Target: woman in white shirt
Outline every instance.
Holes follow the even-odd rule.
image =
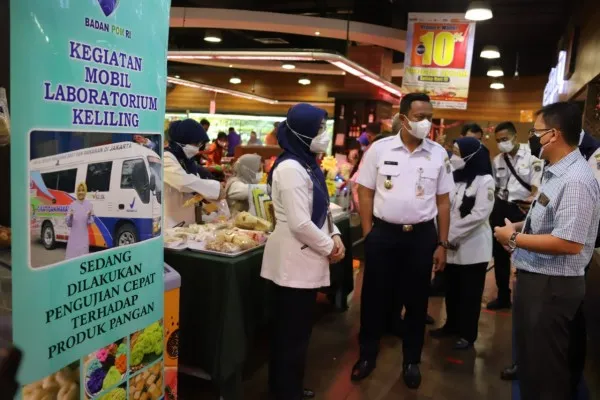
[[[238,159],[234,165],[233,169],[234,175],[227,181],[226,188],[226,196],[230,211],[249,211],[249,185],[259,183],[263,175],[261,168],[262,161],[261,156],[254,154],[245,154]]]
[[[470,137],[464,137],[455,141],[450,162],[454,169],[455,188],[451,195],[451,217],[448,241],[452,247],[447,253],[447,265],[445,270],[446,288],[446,305],[447,321],[443,327],[430,332],[431,336],[438,338],[456,336],[458,339],[453,348],[460,350],[470,348],[477,338],[479,317],[487,267],[492,257],[492,237],[489,219],[494,203],[495,182],[492,176],[492,169],[488,153],[477,139]]]
[[[199,123],[191,119],[171,122],[168,131],[169,143],[164,152],[165,213],[166,227],[170,228],[182,222],[186,224],[195,223],[195,206],[184,207],[184,203],[196,194],[202,195],[205,199],[216,200],[224,198],[225,193],[224,188],[218,181],[200,178],[200,169],[193,159],[209,140],[208,135]]]
[[[327,150],[330,139],[325,129],[326,112],[308,104],[298,104],[288,111],[287,120],[279,125],[277,136],[279,144],[284,151],[275,162],[269,176],[276,221],[275,229],[268,241],[264,253],[261,276],[273,282],[273,315],[274,319],[269,370],[269,389],[274,400],[296,400],[315,397],[313,392],[303,388],[303,380],[306,355],[312,329],[313,314],[318,288],[330,286],[329,264],[343,259],[345,251],[337,229],[333,223],[329,210],[329,198],[324,176],[316,160],[316,154],[323,153]]]

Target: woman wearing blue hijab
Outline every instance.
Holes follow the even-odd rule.
[[[195,213],[195,207],[183,207],[184,203],[196,194],[201,194],[206,200],[216,200],[224,198],[224,189],[218,181],[207,179],[201,168],[195,163],[194,158],[209,139],[203,127],[197,121],[190,119],[175,121],[171,123],[168,130],[169,142],[164,153],[165,213],[166,227],[170,228],[181,223],[190,224],[196,222]]]
[[[343,260],[345,249],[329,212],[329,198],[324,176],[317,162],[316,155],[327,151],[331,139],[325,129],[326,112],[308,104],[298,104],[288,110],[287,119],[278,126],[277,139],[283,152],[275,162],[268,177],[276,220],[275,230],[270,237],[264,252],[261,276],[273,283],[273,316],[274,320],[272,333],[269,372],[269,388],[273,400],[297,400],[314,397],[314,393],[304,388],[303,383],[306,355],[312,328],[313,314],[318,288],[330,286],[329,273],[329,263]]]
[[[447,337],[454,337],[458,339],[454,346],[457,351],[472,347],[478,335],[478,324],[487,268],[492,256],[492,236],[489,219],[494,203],[495,182],[492,176],[491,162],[487,151],[477,139],[470,137],[464,137],[455,141],[450,162],[454,170],[455,190],[450,194],[451,206],[450,227],[448,240],[451,246],[447,254],[447,265],[445,270],[446,288],[446,305],[447,321],[443,327],[430,332],[431,336],[438,338]]]

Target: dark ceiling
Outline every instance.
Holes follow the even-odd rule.
[[[483,45],[495,45],[499,47],[502,55],[501,60],[495,60],[494,65],[500,65],[507,76],[513,76],[518,61],[519,76],[546,75],[556,63],[558,41],[564,32],[576,0],[491,0],[494,18],[477,24],[472,76],[485,76],[491,62],[478,57]],[[172,0],[172,6],[229,8],[308,15],[370,23],[406,30],[408,12],[436,12],[463,13],[469,4],[467,0],[300,0]],[[170,29],[170,48],[183,50],[202,49],[260,49],[301,48],[324,49],[345,54],[346,42],[342,40],[264,32],[228,30],[223,26],[223,41],[218,44],[209,44],[202,40],[204,33],[202,29]],[[282,38],[290,44],[265,45],[253,40],[257,38]],[[403,61],[403,53],[394,53],[394,63]]]

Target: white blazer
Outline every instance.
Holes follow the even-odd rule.
[[[452,264],[465,265],[488,262],[492,259],[492,233],[489,221],[489,217],[493,209],[494,201],[495,181],[491,175],[476,177],[468,189],[465,182],[457,182],[451,196],[450,227],[448,241],[453,245],[459,245],[457,251],[447,250],[447,263]],[[465,192],[470,197],[475,196],[475,203],[470,213],[461,219],[460,210]]]
[[[275,230],[269,238],[265,248],[262,265],[261,276],[281,286],[294,288],[311,289],[330,286],[329,264],[328,257],[334,246],[332,236],[339,233],[338,229],[333,224],[334,229],[330,233],[327,221],[320,230],[311,220],[313,195],[313,184],[307,171],[296,160],[287,160],[280,163],[273,175],[272,188],[272,198],[276,220]]]
[[[175,156],[172,153],[165,151],[163,163],[164,165],[164,200],[166,228],[170,228],[182,222],[188,224],[195,223],[195,206],[183,207],[185,202],[196,194],[199,194],[209,200],[217,200],[219,196],[221,184],[215,180],[203,179],[196,175],[188,174],[179,163]]]

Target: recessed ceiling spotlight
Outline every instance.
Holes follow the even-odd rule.
[[[241,78],[238,77],[238,76],[234,76],[230,78],[229,82],[232,84],[236,84],[236,85],[241,83],[242,82]]]
[[[490,84],[490,88],[496,90],[500,90],[505,88],[504,84],[500,81],[495,81]]]
[[[316,31],[315,34],[316,36],[320,36],[321,33],[318,31]]]
[[[177,79],[180,79],[180,76],[179,75],[175,75],[176,80]]]
[[[281,68],[288,70],[292,70],[296,68],[297,67],[293,64],[289,63],[282,63]]]
[[[504,72],[503,71],[500,67],[496,66],[497,67],[491,67],[487,72],[487,76],[492,77],[500,77],[504,76]]]
[[[304,86],[309,85],[311,84],[311,80],[307,77],[303,77],[298,80],[298,83]]]
[[[490,5],[487,1],[472,1],[469,6],[465,14],[465,18],[469,20],[476,21],[482,21],[490,19],[494,16],[493,15]]]
[[[222,40],[221,34],[219,31],[215,30],[207,30],[205,34],[204,40],[208,42],[215,43],[220,43]]]
[[[482,58],[491,59],[496,59],[500,58],[500,52],[497,46],[487,45],[485,45],[480,54],[481,59]]]

